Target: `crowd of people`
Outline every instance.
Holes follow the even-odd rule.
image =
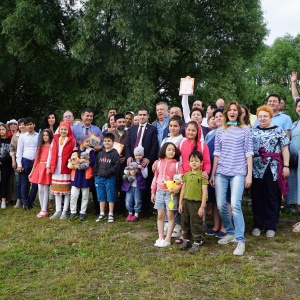
[[[160,247],[170,246],[172,237],[181,248],[193,254],[199,251],[204,242],[203,231],[207,214],[213,215],[213,227],[204,233],[217,237],[219,244],[238,242],[233,255],[243,255],[245,251],[245,225],[241,203],[245,191],[251,192],[253,219],[252,236],[260,236],[264,231],[268,238],[273,238],[276,233],[282,198],[300,212],[299,142],[300,132],[299,119],[294,124],[284,110],[284,101],[276,94],[270,94],[265,105],[259,107],[255,116],[251,113],[248,105],[230,101],[226,103],[221,99],[209,104],[205,111],[201,100],[194,101],[191,110],[186,96],[182,101],[182,107],[169,107],[164,101],[156,104],[156,121],[149,123],[150,111],[146,108],[140,108],[135,114],[132,110],[121,114],[115,107],[108,110],[108,121],[102,128],[92,125],[94,114],[90,108],[82,110],[80,122],[74,122],[72,111],[65,111],[61,122],[55,112],[49,112],[43,117],[37,133],[35,119],[28,117],[0,124],[1,209],[6,209],[8,199],[16,201],[14,207],[29,210],[34,206],[37,193],[40,204],[39,218],[48,217],[51,210],[56,209],[49,219],[85,220],[89,194],[92,194],[95,212],[98,216],[96,222],[114,222],[116,213],[126,213],[126,222],[136,222],[141,216],[148,217],[153,214],[153,206],[157,213],[158,238],[153,246]],[[293,97],[295,101],[296,111],[300,117],[300,100],[297,88],[297,73],[293,72],[291,76]],[[293,232],[300,232],[300,223],[295,223]]]

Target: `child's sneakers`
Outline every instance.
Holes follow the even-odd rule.
[[[61,211],[57,211],[49,218],[51,219],[55,219],[61,217],[62,212]]]
[[[236,248],[233,253],[234,255],[241,256],[244,254],[245,250],[245,243],[243,242],[238,242],[238,244]]]
[[[85,221],[86,219],[86,215],[84,214],[80,214],[79,220],[81,221]]]
[[[223,245],[227,244],[231,242],[236,242],[235,236],[233,235],[227,234],[217,242],[220,244],[224,244]]]
[[[154,245],[156,247],[158,247],[163,239],[157,239]]]
[[[172,236],[173,238],[177,238],[181,236],[182,228],[179,224],[175,224],[174,231],[173,229]]]
[[[48,217],[48,215],[49,215],[47,211],[43,210],[41,212],[37,214],[38,219],[39,218]]]
[[[182,250],[186,250],[191,247],[191,243],[190,240],[186,239],[184,239],[182,244],[180,246],[181,251]]]
[[[6,209],[6,201],[2,201],[1,204],[1,209]]]
[[[96,222],[101,222],[105,220],[106,220],[106,219],[105,215],[99,215],[98,220],[97,218]]]
[[[163,239],[164,240],[161,240],[157,247],[161,248],[166,247],[167,247],[171,246],[171,242],[167,242],[167,241]]]
[[[65,211],[63,211],[60,217],[61,221],[63,219],[67,219],[68,217],[68,213]]]
[[[71,213],[68,219],[68,220],[72,221],[76,219],[77,218],[77,214],[75,213]]]
[[[133,215],[131,219],[131,222],[136,222],[138,219],[139,218],[135,215]]]
[[[126,217],[126,222],[132,222],[132,219],[133,215],[132,214],[128,214],[127,219]]]
[[[192,245],[191,249],[189,251],[190,254],[195,254],[199,252],[200,251],[200,247],[203,245],[204,241],[203,240],[198,243],[194,242]]]

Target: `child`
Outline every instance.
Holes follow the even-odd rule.
[[[71,170],[67,168],[68,160],[71,154],[76,143],[71,127],[70,123],[66,122],[61,122],[57,134],[55,134],[52,142],[50,148],[47,163],[47,174],[52,174],[51,191],[55,196],[56,208],[56,212],[52,215],[50,219],[60,218],[61,219],[66,219],[68,211],[70,199],[71,187]],[[62,206],[62,197],[64,194],[64,202],[63,213],[61,212]]]
[[[207,190],[208,180],[202,178],[202,173],[201,169],[203,162],[203,157],[201,153],[197,151],[195,151],[190,154],[189,159],[189,163],[191,171],[184,174],[183,179],[183,184],[180,195],[179,203],[179,207],[178,211],[182,214],[183,242],[180,248],[183,250],[187,250],[191,244],[189,235],[191,232],[194,242],[190,251],[191,255],[200,251],[200,246],[204,243],[201,230],[202,227],[201,220],[204,214],[207,196]]]
[[[4,209],[6,208],[6,203],[8,191],[8,188],[9,184],[8,184],[11,172],[12,160],[9,149],[10,149],[10,145],[11,139],[12,138],[8,137],[8,132],[7,128],[5,124],[1,124],[0,127],[0,188],[1,200],[2,200],[1,204],[1,208]]]
[[[82,197],[80,215],[80,221],[84,221],[86,218],[86,212],[88,201],[89,194],[89,190],[91,185],[92,177],[92,167],[95,162],[95,152],[90,146],[90,139],[88,135],[83,134],[79,133],[77,137],[77,142],[79,145],[78,156],[82,157],[83,153],[87,154],[88,158],[88,163],[89,167],[85,169],[80,169],[72,170],[71,177],[71,197],[70,206],[71,212],[69,220],[73,220],[77,218],[76,212],[77,206],[77,201],[81,189],[82,192]],[[80,158],[79,161],[80,164],[87,163],[85,159]]]
[[[41,134],[39,142],[33,167],[29,175],[29,181],[33,183],[38,184],[38,192],[41,210],[37,217],[40,218],[47,217],[48,215],[47,209],[48,201],[48,190],[51,183],[51,175],[46,173],[46,166],[50,145],[53,139],[53,133],[48,129],[44,129]]]
[[[178,161],[179,159],[179,152],[175,145],[170,142],[166,142],[161,148],[159,154],[160,161],[157,163],[157,167],[154,176],[151,187],[151,201],[156,204],[154,206],[158,213],[157,220],[158,231],[159,237],[154,245],[158,247],[166,247],[171,245],[171,237],[175,224],[175,220],[174,213],[177,209],[178,203],[178,195],[176,195],[180,190],[181,184],[174,187],[169,191],[168,188],[164,182],[165,181],[173,180],[174,174],[183,174],[182,168]],[[164,219],[166,210],[167,210],[168,220],[168,228],[166,236],[164,240]]]
[[[109,209],[108,222],[113,224],[114,220],[113,212],[114,210],[114,204],[116,200],[116,176],[118,173],[120,165],[120,157],[117,150],[113,148],[114,140],[114,135],[108,132],[104,136],[103,145],[105,149],[98,153],[93,172],[95,176],[95,183],[97,195],[100,207],[100,215],[96,222],[100,222],[106,219],[105,214],[105,206],[107,201],[109,204]]]
[[[134,153],[135,161],[138,166],[138,170],[135,176],[135,180],[132,182],[125,180],[123,181],[122,190],[126,192],[126,198],[125,200],[126,204],[126,208],[129,214],[126,219],[126,222],[134,222],[138,220],[139,214],[141,212],[142,200],[142,190],[145,190],[146,186],[146,180],[144,179],[148,177],[148,168],[141,165],[144,155],[144,148],[141,146],[139,146],[134,149]],[[128,171],[125,168],[124,172],[127,176],[129,171]]]

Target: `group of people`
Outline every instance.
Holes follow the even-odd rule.
[[[92,124],[94,113],[88,107],[81,112],[81,122],[74,122],[72,111],[65,111],[61,123],[54,112],[49,112],[43,117],[39,132],[35,132],[35,120],[30,117],[0,125],[1,208],[6,208],[9,180],[12,176],[17,209],[23,205],[25,211],[32,208],[37,192],[41,209],[36,217],[41,218],[49,216],[49,210],[54,208],[51,200],[55,199],[55,212],[49,219],[85,220],[89,194],[92,193],[95,211],[98,215],[97,222],[107,221],[113,224],[115,212],[127,213],[126,222],[136,222],[142,214],[146,217],[151,215],[154,207],[157,211],[158,238],[153,246],[166,247],[171,245],[171,238],[175,236],[181,250],[188,250],[193,254],[199,251],[204,242],[202,229],[207,211],[213,215],[214,225],[205,234],[219,237],[218,244],[237,242],[233,255],[243,255],[245,251],[245,226],[241,204],[245,189],[251,190],[253,218],[252,236],[260,236],[264,230],[268,238],[275,237],[282,198],[300,210],[298,169],[300,128],[297,120],[293,125],[289,116],[284,113],[283,103],[278,95],[270,94],[265,105],[258,108],[256,116],[251,114],[248,106],[232,101],[225,104],[222,98],[208,105],[205,114],[202,102],[197,99],[190,110],[187,97],[183,97],[182,106],[169,108],[166,102],[156,104],[157,118],[152,124],[148,123],[150,115],[148,108],[140,108],[136,114],[130,110],[123,114],[112,108],[108,110],[108,122],[101,128]],[[297,73],[292,73],[292,90],[296,105],[296,111],[300,116],[300,100],[296,85]],[[293,230],[300,233],[300,224],[296,223]]]

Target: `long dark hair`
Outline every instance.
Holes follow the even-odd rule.
[[[50,115],[54,115],[55,119],[55,123],[53,125],[53,131],[54,133],[57,129],[59,125],[59,121],[57,116],[54,112],[50,111],[51,112],[47,112],[43,117],[40,124],[40,129],[42,130],[51,128],[50,127],[48,121],[48,119]]]
[[[198,147],[198,143],[200,140],[200,138],[199,137],[201,133],[199,135],[199,132],[201,129],[199,124],[195,121],[192,120],[188,122],[186,126],[186,130],[187,132],[187,127],[190,125],[194,125],[196,128],[197,129],[197,133],[195,139],[195,144],[192,151],[195,152],[193,151],[197,151]]]
[[[43,136],[44,132],[47,132],[49,136],[49,141],[50,145],[53,139],[53,134],[51,130],[47,128],[48,129],[44,129],[40,134],[38,146],[37,154],[35,159],[39,161],[40,159],[41,154],[42,150],[42,147],[44,143]]]
[[[169,145],[173,145],[175,149],[175,153],[174,158],[175,160],[179,161],[180,156],[180,152],[177,148],[175,144],[171,142],[167,142],[163,144],[159,152],[159,158],[165,158],[166,156],[166,150]]]

